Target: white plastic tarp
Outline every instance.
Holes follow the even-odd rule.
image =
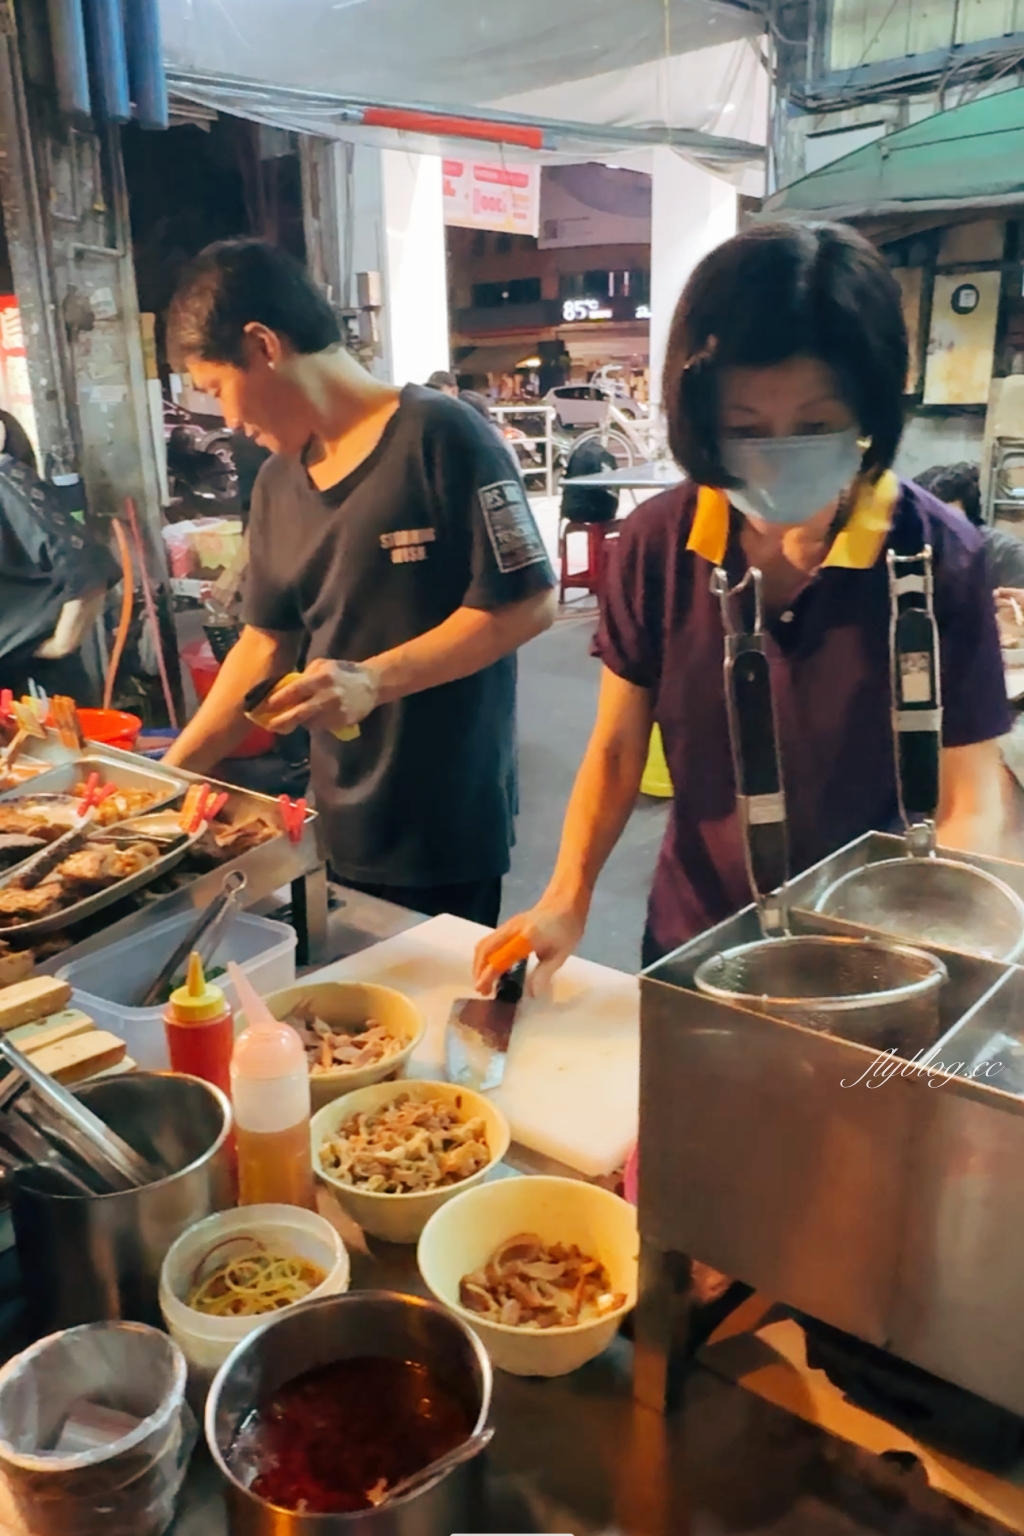
[[[750,43],[764,28],[756,8],[721,0],[161,0],[165,53],[173,92],[201,104],[291,129],[379,144],[443,152],[445,139],[362,125],[359,107],[366,104],[428,108],[439,113],[520,118],[552,125],[537,159],[581,159],[619,148],[666,142],[723,164],[743,161],[744,146],[764,143],[763,67]],[[706,133],[722,143],[699,142]]]

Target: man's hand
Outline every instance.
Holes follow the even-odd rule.
[[[267,728],[276,734],[286,734],[299,727],[330,732],[342,727],[359,724],[376,707],[380,690],[378,677],[372,668],[348,662],[318,659],[310,663],[298,680],[276,690],[273,695],[273,712],[265,715]]]

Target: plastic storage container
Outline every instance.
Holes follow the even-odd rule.
[[[150,1070],[167,1070],[169,1059],[163,1022],[164,1005],[143,1009],[129,1006],[126,1000],[138,995],[147,980],[152,980],[162,964],[167,961],[197,916],[193,911],[165,919],[131,938],[117,941],[62,968],[58,974],[74,987],[74,1004],[98,1023],[126,1041],[129,1053],[139,1066]],[[231,920],[207,968],[210,972],[234,959],[260,995],[290,987],[295,982],[295,949],[298,936],[290,926],[243,912]],[[234,1012],[240,1005],[228,977],[216,978]]]
[[[254,1205],[216,1214],[190,1228],[171,1246],[163,1263],[160,1285],[160,1304],[168,1332],[184,1353],[189,1365],[191,1394],[195,1405],[200,1405],[217,1370],[240,1341],[269,1320],[269,1313],[234,1317],[211,1316],[190,1309],[185,1299],[209,1255],[213,1264],[234,1256],[229,1241],[235,1238],[239,1254],[253,1245],[239,1240],[248,1238],[312,1261],[325,1272],[325,1280],[305,1300],[347,1291],[350,1277],[349,1256],[340,1236],[323,1216],[294,1206]]]

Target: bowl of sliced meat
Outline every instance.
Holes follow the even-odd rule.
[[[265,1000],[273,1016],[291,1024],[302,1037],[309,1061],[312,1105],[314,1111],[347,1093],[404,1074],[407,1061],[423,1037],[426,1022],[419,1010],[406,995],[385,986],[354,982],[322,982],[291,987],[271,995]]]

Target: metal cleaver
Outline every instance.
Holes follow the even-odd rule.
[[[483,1092],[500,1086],[504,1075],[508,1048],[516,1013],[524,991],[527,961],[523,960],[501,976],[494,998],[463,998],[455,1000],[447,1023],[445,1041],[445,1059],[447,1075],[451,1082]]]

